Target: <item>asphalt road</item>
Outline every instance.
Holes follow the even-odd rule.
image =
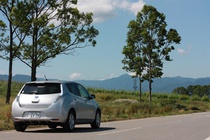
[[[44,128],[36,129],[28,129],[24,132],[16,132],[15,130],[9,131],[0,131],[0,140],[210,140],[210,112],[205,112],[203,113],[199,113],[184,115],[180,115],[163,117],[159,117],[140,119],[124,121],[119,121],[102,123],[100,129],[91,129],[89,125],[77,125],[74,132],[64,132],[61,128],[53,129]]]

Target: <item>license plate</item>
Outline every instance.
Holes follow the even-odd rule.
[[[35,119],[41,118],[41,113],[39,112],[25,112],[23,116],[23,117]]]
[[[31,112],[31,118],[40,118],[41,117],[40,112]]]

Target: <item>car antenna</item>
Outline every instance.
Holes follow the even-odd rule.
[[[46,76],[45,74],[44,76],[46,81],[48,81],[47,77]]]

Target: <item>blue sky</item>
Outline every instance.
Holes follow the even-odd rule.
[[[63,80],[76,80],[80,79],[93,80],[97,80],[106,79],[119,76],[123,74],[128,73],[122,69],[123,65],[120,61],[125,57],[121,54],[123,47],[126,43],[127,26],[130,20],[136,19],[135,14],[141,10],[144,4],[151,5],[166,16],[167,28],[172,28],[176,29],[182,38],[181,44],[175,45],[176,49],[170,53],[173,62],[164,62],[163,70],[164,74],[163,77],[173,77],[178,76],[195,78],[210,77],[210,20],[210,0],[87,0],[78,0],[78,9],[85,12],[93,12],[94,16],[94,25],[101,33],[96,37],[97,43],[96,47],[89,47],[81,49],[77,49],[75,55],[61,55],[49,61],[43,66],[39,67],[37,70],[37,77],[44,77],[45,74],[49,78],[53,78]],[[15,60],[13,68],[13,75],[20,74],[30,75],[30,68],[24,64],[17,60]],[[8,61],[0,59],[0,74],[8,74]]]

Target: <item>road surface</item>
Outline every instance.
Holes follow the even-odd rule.
[[[121,121],[108,122],[102,123],[100,129],[91,129],[89,125],[77,125],[74,132],[68,132],[62,131],[64,130],[60,128],[54,129],[43,128],[35,129],[28,129],[24,132],[16,132],[15,130],[7,131],[0,131],[0,140],[210,140],[210,112],[205,112],[203,113],[198,113],[183,115],[179,115],[163,117],[159,117],[140,119]]]

